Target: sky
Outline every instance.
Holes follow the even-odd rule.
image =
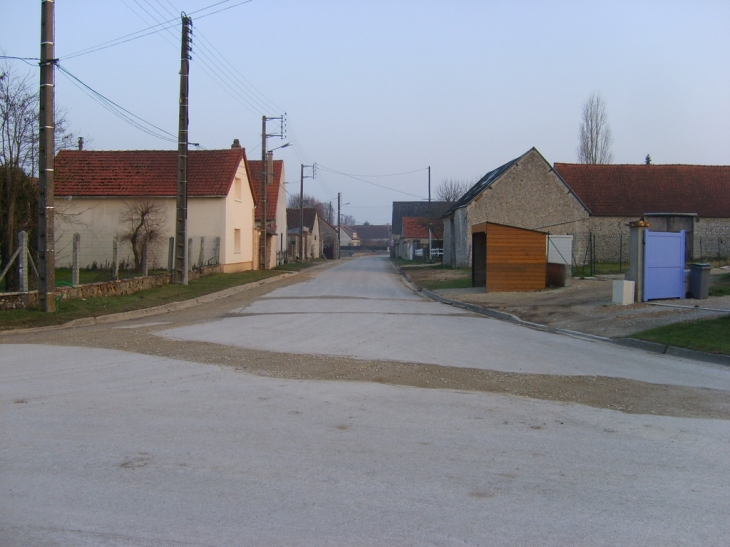
[[[261,159],[261,118],[286,115],[286,138],[268,138],[269,150],[290,142],[294,145],[273,152],[285,162],[287,193],[299,193],[301,165],[317,164],[316,177],[304,179],[305,192],[336,206],[338,193],[342,194],[343,211],[361,223],[390,223],[393,201],[428,200],[430,166],[432,198],[443,179],[474,181],[535,146],[549,162],[575,162],[582,105],[591,93],[600,93],[605,102],[612,134],[614,163],[642,163],[648,153],[655,164],[730,164],[730,3],[726,0],[603,1],[373,0],[367,2],[323,0],[61,0],[56,2],[56,53],[60,67],[103,96],[164,131],[165,140],[146,134],[107,111],[76,80],[56,70],[56,104],[64,108],[72,130],[86,139],[86,150],[176,149],[180,59],[181,11],[193,19],[193,59],[190,66],[190,140],[207,149],[227,148],[238,137],[249,159]],[[1,0],[0,55],[35,59],[40,55],[40,0]],[[6,60],[14,71],[38,82],[38,68],[16,60]],[[99,49],[101,45],[125,36],[125,42]],[[271,120],[266,132],[277,133],[278,121]]]

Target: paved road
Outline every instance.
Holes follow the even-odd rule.
[[[410,388],[371,383],[291,380],[253,376],[233,368],[107,349],[14,343],[8,336],[0,347],[0,546],[226,546],[230,545],[359,546],[418,545],[726,545],[730,539],[730,421],[629,414],[583,406],[488,393]],[[189,339],[263,349],[263,340],[278,339],[271,351],[342,352],[370,359],[369,345],[390,345],[389,357],[415,361],[413,346],[431,345],[418,359],[454,366],[523,367],[527,370],[579,373],[590,355],[592,371],[662,380],[662,369],[675,384],[727,386],[730,370],[618,348],[567,338],[516,327],[422,300],[403,285],[384,260],[371,258],[345,262],[307,281],[277,290],[245,307],[236,305],[225,318],[176,328],[177,315],[161,316],[160,341]],[[137,330],[116,330],[134,324],[103,327],[109,338]],[[76,340],[97,335],[98,328],[67,333]]]
[[[306,282],[274,291],[245,308],[231,310],[235,316],[206,324],[167,330],[163,335],[169,338],[226,344],[271,351],[352,356],[363,359],[395,360],[522,373],[611,376],[656,383],[730,389],[730,375],[726,366],[705,364],[621,347],[610,344],[555,335],[468,313],[460,309],[426,300],[408,288],[399,276],[392,275],[390,260],[375,257],[345,262]]]

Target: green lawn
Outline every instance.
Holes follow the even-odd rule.
[[[472,287],[471,271],[468,269],[469,273],[468,277],[439,281],[436,280],[430,281],[425,280],[419,283],[423,288],[430,290],[451,289],[468,288]]]
[[[153,307],[168,303],[192,299],[233,287],[253,282],[281,274],[278,270],[256,270],[229,274],[212,274],[201,279],[191,280],[187,286],[177,285],[167,285],[122,296],[93,298],[84,300],[76,299],[61,301],[55,313],[46,313],[36,310],[24,310],[0,311],[0,330],[4,330],[44,326],[61,324],[76,319],[110,314]],[[307,262],[308,266],[315,265],[311,262]]]
[[[633,335],[630,337],[699,351],[730,355],[730,315],[715,319],[678,323],[644,331]]]
[[[708,288],[709,296],[725,296],[730,295],[730,273],[720,275],[713,285]]]

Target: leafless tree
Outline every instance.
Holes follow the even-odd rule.
[[[579,145],[577,149],[578,161],[585,164],[611,164],[613,159],[611,151],[612,141],[612,136],[607,116],[606,105],[600,93],[592,93],[583,105],[582,112],[582,120],[579,133]]]
[[[336,211],[331,202],[326,203],[322,202],[313,196],[305,193],[303,196],[303,202],[302,206],[305,208],[316,208],[320,217],[321,217],[332,225],[336,216]],[[289,194],[287,197],[287,208],[292,209],[297,209],[300,207],[299,196],[298,194]]]
[[[38,187],[35,179],[38,157],[38,136],[39,104],[38,93],[30,75],[17,73],[8,61],[0,66],[0,264],[5,265],[16,250],[19,229],[30,233],[29,241],[33,249],[36,245],[37,209]],[[57,149],[63,148],[66,144],[73,141],[73,136],[68,132],[64,113],[56,110],[55,135]],[[6,289],[13,290],[17,289],[17,272],[11,268],[6,278]]]
[[[143,250],[146,245],[149,250],[153,244],[161,240],[164,234],[166,219],[165,210],[163,205],[150,199],[141,199],[125,204],[126,208],[120,213],[119,221],[123,227],[123,231],[119,238],[123,241],[127,241],[131,244],[134,260],[134,270],[140,270],[142,266]]]
[[[347,226],[351,226],[357,224],[355,217],[351,215],[346,214],[342,213],[340,219],[341,224]]]
[[[435,194],[437,200],[441,201],[454,202],[460,199],[463,195],[472,186],[467,180],[447,178],[449,179],[443,179],[436,189]]]

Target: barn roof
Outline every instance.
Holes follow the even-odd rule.
[[[55,158],[55,196],[101,197],[171,197],[177,194],[178,151],[95,151],[61,150]],[[188,152],[188,196],[227,196],[241,161],[246,161],[243,148],[218,150],[194,151]]]
[[[442,201],[410,201],[406,202],[393,202],[392,219],[391,233],[395,235],[402,235],[403,227],[402,219],[405,217],[426,217],[437,218],[441,217],[451,204],[450,202]]]
[[[554,169],[594,216],[640,216],[646,213],[694,213],[707,218],[730,218],[730,166],[632,164],[626,165],[603,165],[554,163]]]

